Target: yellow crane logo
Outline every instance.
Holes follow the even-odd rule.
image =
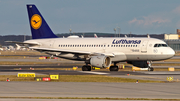
[[[31,26],[35,29],[39,29],[42,23],[42,19],[41,18],[38,14],[34,14],[31,18]]]

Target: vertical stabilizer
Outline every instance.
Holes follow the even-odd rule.
[[[52,31],[42,16],[38,10],[35,5],[27,5],[27,8],[29,20],[32,36],[32,39],[36,39],[47,38],[57,38],[57,37]]]

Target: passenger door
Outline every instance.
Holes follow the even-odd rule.
[[[147,53],[147,47],[148,41],[143,41],[141,49],[141,53]]]

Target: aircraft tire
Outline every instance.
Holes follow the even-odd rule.
[[[110,66],[110,69],[108,70],[113,71],[118,71],[118,66]]]
[[[91,71],[91,66],[84,65],[82,68],[82,71]]]
[[[149,67],[148,66],[148,71],[153,71],[154,69],[155,68]]]

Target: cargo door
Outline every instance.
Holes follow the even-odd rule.
[[[49,48],[53,48],[53,47],[55,40],[50,40],[49,43]]]

